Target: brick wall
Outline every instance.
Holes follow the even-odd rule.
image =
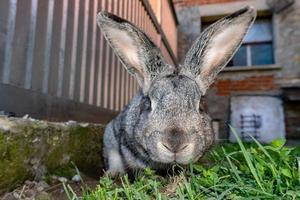
[[[269,75],[265,76],[252,76],[239,80],[234,80],[230,79],[220,80],[217,81],[214,86],[216,87],[217,91],[217,95],[229,95],[233,92],[240,91],[238,92],[249,91],[267,91],[275,89],[274,76],[272,75]]]

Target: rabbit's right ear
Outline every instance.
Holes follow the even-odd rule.
[[[135,76],[138,82],[143,89],[148,88],[153,78],[164,71],[170,67],[170,66],[165,63],[159,50],[149,38],[138,28],[129,22],[105,11],[103,11],[97,14],[97,22],[103,32],[105,37],[108,41],[110,45],[128,71]]]
[[[202,93],[204,95],[211,84],[212,84],[217,75],[226,65],[241,45],[243,39],[255,19],[256,15],[256,10],[252,7],[246,7],[238,11],[221,19],[206,29],[204,31],[197,39],[187,54],[183,66],[180,72],[195,79],[199,86]]]

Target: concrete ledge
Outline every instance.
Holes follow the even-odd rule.
[[[249,71],[258,71],[256,70],[263,71],[275,70],[279,70],[283,67],[276,65],[259,65],[255,66],[239,66],[227,67],[223,69],[220,73],[232,72]]]
[[[242,1],[238,1],[223,3],[219,3],[203,5],[199,6],[201,17],[205,17],[221,15],[226,15],[236,11],[248,5],[253,6],[257,9],[258,12],[266,11],[270,11],[270,8],[267,3],[267,0],[246,0]]]
[[[101,174],[103,166],[102,157],[102,139],[104,126],[95,124],[86,124],[73,122],[61,123],[53,123],[44,121],[20,118],[9,118],[1,116],[0,119],[0,193],[1,193],[16,187],[19,184],[26,180],[34,179],[38,180],[44,178],[47,174],[51,174],[57,170],[69,166],[73,163],[82,171],[88,174],[92,174],[97,176]]]

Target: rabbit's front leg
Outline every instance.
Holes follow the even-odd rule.
[[[106,174],[113,176],[116,176],[117,174],[124,173],[125,171],[124,167],[123,160],[119,152],[119,147],[117,139],[115,136],[113,126],[114,125],[113,121],[108,124],[104,134],[104,147],[103,151],[105,160],[106,170]]]
[[[110,149],[108,152],[108,167],[106,173],[109,175],[114,177],[115,176],[119,174],[123,174],[125,172],[121,156],[117,150],[115,149]]]

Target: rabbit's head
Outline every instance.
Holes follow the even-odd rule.
[[[201,109],[200,102],[209,87],[213,82],[216,76],[232,57],[240,46],[243,38],[254,21],[256,14],[255,10],[251,7],[246,7],[218,21],[206,29],[197,39],[187,54],[183,64],[176,67],[167,64],[163,59],[159,50],[147,36],[146,34],[129,22],[106,12],[99,12],[97,19],[98,23],[106,38],[125,67],[137,80],[142,89],[141,92],[141,99],[137,113],[135,108],[129,109],[127,115],[132,117],[134,121],[132,129],[134,134],[130,136],[136,143],[136,147],[145,151],[151,160],[160,163],[169,163],[176,162],[182,164],[197,160],[203,153],[213,142],[213,132],[209,116]],[[130,113],[132,109],[136,113]]]

